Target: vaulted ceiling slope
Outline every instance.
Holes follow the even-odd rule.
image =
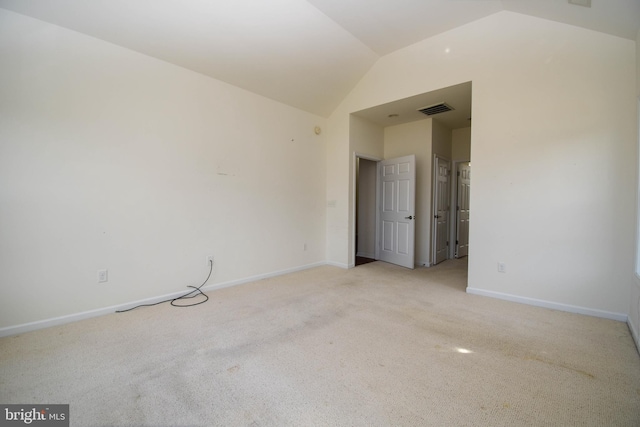
[[[640,0],[591,0],[592,7],[571,5],[565,0],[245,0],[0,0],[0,7],[101,39],[215,78],[264,96],[321,116],[328,116],[379,57],[437,34],[504,10],[525,14],[578,26],[634,40],[640,25]]]

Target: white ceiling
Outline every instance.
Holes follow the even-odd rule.
[[[503,10],[517,12],[583,27],[634,40],[640,25],[640,0],[592,0],[592,8],[571,5],[565,0],[270,0],[0,0],[0,7],[80,32],[201,73],[267,97],[322,116],[328,116],[380,56],[440,33]]]
[[[640,0],[592,0],[592,7],[572,5],[566,0],[373,0],[307,0],[360,40],[378,54],[383,55],[443,32],[504,10],[520,13],[591,29],[629,39],[635,40],[640,23]]]
[[[398,100],[352,113],[355,115],[366,119],[383,127],[401,124],[429,118],[417,110],[442,103],[448,104],[453,110],[438,114],[432,117],[451,129],[457,129],[471,126],[472,82],[466,82],[457,85],[444,88]]]

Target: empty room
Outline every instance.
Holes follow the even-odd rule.
[[[210,1],[128,0],[0,0],[0,425],[150,426],[413,425],[444,426],[640,426],[640,272],[638,244],[640,89],[640,0],[266,0]]]

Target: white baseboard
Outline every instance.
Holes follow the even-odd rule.
[[[145,304],[151,304],[176,298],[187,293],[189,289],[181,291],[118,305],[101,308],[48,319],[12,326],[0,328],[0,338],[19,334],[87,319],[113,313],[118,310],[123,310]],[[302,266],[249,277],[241,279],[224,282],[202,287],[202,291],[211,291],[255,281],[267,278],[278,276],[329,264],[326,262],[319,262]]]
[[[429,261],[419,260],[418,259],[415,263],[415,266],[418,267],[429,267],[431,266]]]
[[[627,321],[628,326],[635,344],[638,351],[640,354],[640,337],[638,334],[638,330],[635,326],[631,320],[630,316]]]
[[[321,266],[327,265],[327,262],[320,262],[316,263],[301,266],[269,273],[252,276],[245,278],[209,285],[202,288],[203,291],[211,291],[247,283],[269,278],[275,277],[291,273]]]
[[[50,327],[57,326],[78,321],[113,313],[117,310],[126,308],[135,305],[132,303],[120,306],[113,306],[92,310],[82,312],[28,323],[0,328],[0,338],[20,334]],[[173,294],[144,300],[140,302],[147,304],[177,297],[185,293],[183,292]]]
[[[340,263],[332,261],[328,261],[323,264],[346,269],[351,268],[356,264],[348,264]]]
[[[628,314],[611,312],[595,309],[571,305],[536,299],[480,289],[467,287],[466,292],[472,294],[490,297],[529,305],[536,306],[574,313],[609,319],[624,322],[628,322]]]

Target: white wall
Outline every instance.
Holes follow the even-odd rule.
[[[470,161],[471,145],[471,127],[465,127],[467,128],[452,129],[452,161]]]
[[[629,324],[635,339],[637,346],[640,352],[640,276],[637,275],[640,270],[640,253],[637,251],[640,244],[640,218],[638,218],[640,210],[639,206],[640,202],[640,185],[637,190],[636,215],[638,219],[636,231],[636,263],[635,268],[636,273],[634,283],[631,288],[629,311]],[[636,105],[639,122],[640,120],[640,29],[637,34],[636,43],[636,91],[638,103]],[[640,123],[636,123],[639,134],[637,136],[637,146],[640,146]]]
[[[452,131],[437,120],[433,120],[432,131],[432,154],[437,155],[447,160],[452,160]]]
[[[429,265],[430,256],[431,190],[431,159],[433,122],[431,118],[384,128],[384,158],[389,159],[414,154],[416,159],[415,239],[415,265]]]
[[[381,58],[329,118],[327,197],[336,201],[336,207],[328,218],[328,260],[337,263],[347,263],[348,218],[353,208],[349,203],[350,174],[349,113],[462,82],[473,81],[473,118],[471,155],[474,171],[473,180],[469,270],[469,287],[496,296],[514,296],[530,302],[547,301],[562,307],[577,306],[596,314],[624,318],[629,309],[629,291],[633,278],[636,181],[635,42],[571,26],[508,12],[502,12],[423,41]],[[506,262],[508,273],[497,273],[497,261]]]
[[[636,92],[639,98],[640,96],[640,29],[637,34],[636,41]]]
[[[210,283],[222,283],[309,265],[325,261],[325,162],[324,136],[314,135],[314,125],[325,127],[326,120],[212,79],[105,42],[0,9],[0,235],[0,329],[185,290],[187,285],[199,285],[208,272],[205,257],[212,253],[217,261]],[[96,271],[109,268],[109,282],[97,285]]]
[[[354,115],[350,115],[350,123],[349,130],[354,152],[358,154],[364,155],[374,159],[383,159],[384,153],[384,128],[379,125],[362,118]]]

